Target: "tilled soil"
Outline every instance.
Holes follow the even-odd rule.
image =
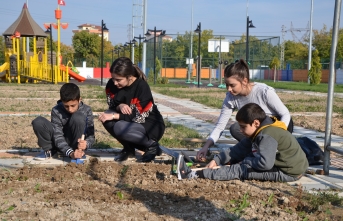
[[[1,132],[0,135],[0,150],[23,149],[38,149],[37,138],[34,133],[31,123],[37,116],[24,116],[6,116],[0,117]],[[121,144],[119,143],[108,133],[99,120],[95,117],[94,123],[95,125],[95,134],[96,140],[95,144],[100,148],[121,147]],[[50,116],[46,115],[42,115],[45,117],[50,121]],[[103,145],[105,144],[111,144],[111,146]]]
[[[292,187],[285,183],[250,181],[216,181],[203,179],[178,181],[176,176],[170,174],[171,166],[168,162],[156,163],[147,163],[119,164],[115,162],[99,162],[97,158],[92,158],[84,165],[70,164],[53,168],[45,168],[28,165],[20,169],[14,169],[0,168],[0,219],[5,220],[155,220],[332,220],[343,220],[343,208],[334,205],[326,205],[318,206],[321,202],[313,199],[299,187]],[[49,114],[58,97],[59,85],[44,85],[14,86],[5,84],[0,89],[1,114],[28,112],[32,114]],[[17,116],[0,116],[0,150],[9,149],[38,148],[37,139],[32,129],[31,122],[36,116]],[[320,131],[325,131],[325,118],[323,114],[314,115],[302,114],[296,115],[292,113],[295,125]],[[87,86],[82,86],[82,96],[92,105],[94,112],[103,111],[106,107],[105,100],[97,101],[103,92]],[[99,121],[95,120],[95,134],[97,144],[110,144],[112,148],[118,146],[104,128]],[[343,136],[343,118],[335,117],[332,122],[332,133]],[[287,95],[281,99],[288,103],[287,99],[292,100],[294,95]],[[312,103],[308,104],[299,101],[304,108],[311,107]]]
[[[0,169],[0,217],[4,220],[239,220],[302,220],[307,216],[306,220],[342,220],[342,211],[330,205],[323,208],[321,212],[316,211],[311,213],[312,207],[303,200],[306,194],[300,188],[295,188],[283,183],[248,181],[217,181],[202,179],[178,181],[176,176],[170,174],[171,165],[154,163],[122,165],[114,162],[99,162],[97,158],[91,158],[87,164],[83,165],[70,164],[54,168],[26,167],[14,170]],[[297,211],[307,211],[298,215]],[[326,213],[326,209],[330,209],[330,214]]]

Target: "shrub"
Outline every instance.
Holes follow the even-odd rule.
[[[313,51],[312,61],[311,68],[309,71],[309,77],[311,86],[312,85],[318,85],[321,81],[321,77],[322,73],[321,72],[322,66],[320,62],[320,59],[318,50],[317,49]]]
[[[168,84],[169,83],[169,79],[166,77],[162,77],[161,80],[161,84]]]

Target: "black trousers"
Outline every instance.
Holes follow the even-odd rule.
[[[59,140],[55,140],[54,134],[54,130],[51,122],[43,117],[39,116],[32,121],[32,126],[35,133],[38,139],[38,145],[45,151],[55,149],[61,152],[65,152],[57,148],[55,144]],[[70,147],[74,150],[77,149],[78,144],[78,140],[84,132],[86,124],[82,113],[76,112],[70,116],[70,118],[66,125],[63,126],[63,132],[65,140]]]
[[[113,121],[107,121],[103,123],[103,125],[107,131],[123,145],[124,149],[131,151],[134,151],[135,148],[145,152],[156,140],[150,139],[143,125],[133,122],[129,122],[121,120],[117,121],[115,120],[111,120]]]
[[[230,132],[233,137],[237,140],[240,141],[244,138],[246,137],[241,131],[238,123],[236,122],[230,126]],[[293,131],[293,129],[294,127],[292,118],[291,118],[287,129],[291,134]],[[279,117],[278,120],[280,120]]]

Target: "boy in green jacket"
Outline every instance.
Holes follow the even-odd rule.
[[[305,154],[294,136],[288,131],[286,126],[283,122],[279,121],[275,118],[268,117],[260,106],[254,103],[249,103],[242,107],[237,113],[236,118],[243,134],[247,137],[231,148],[226,149],[221,152],[207,165],[205,169],[194,171],[187,167],[181,154],[178,159],[178,178],[181,179],[187,178],[191,179],[196,178],[205,178],[215,180],[231,180],[235,179],[246,180],[256,180],[271,181],[290,182],[298,180],[304,173],[308,167],[308,162]],[[219,165],[227,165],[228,164],[231,166],[222,166],[217,169],[213,168]]]

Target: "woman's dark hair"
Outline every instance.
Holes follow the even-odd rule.
[[[258,104],[253,103],[249,103],[245,105],[237,112],[236,116],[236,120],[243,123],[253,125],[251,124],[255,121],[253,120],[258,120],[261,122],[263,122],[266,118],[267,117],[264,111]]]
[[[133,64],[131,60],[129,58],[125,57],[119,57],[121,58],[117,58],[112,64],[110,68],[110,73],[112,74],[116,74],[122,77],[129,78],[127,77],[133,76],[139,78],[140,78],[146,81],[146,79],[145,75],[142,71],[137,65]]]
[[[76,84],[72,83],[66,83],[61,87],[60,92],[60,98],[62,102],[68,102],[72,100],[80,100],[80,90],[78,86]]]
[[[242,82],[244,78],[247,78],[249,84],[249,68],[246,62],[242,59],[239,60],[236,60],[235,63],[232,63],[225,68],[224,73],[224,77],[226,78],[233,77],[233,76],[240,82]]]

